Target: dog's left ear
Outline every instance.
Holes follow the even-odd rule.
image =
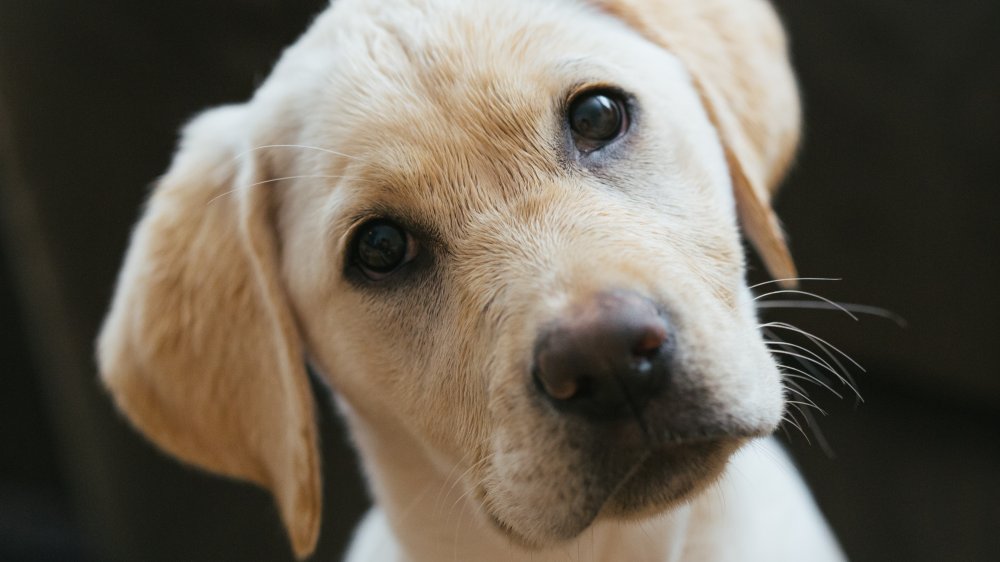
[[[690,74],[704,106],[720,137],[730,171],[740,221],[745,235],[756,249],[771,275],[787,286],[794,286],[797,275],[781,226],[770,204],[771,196],[785,173],[798,144],[800,128],[800,109],[797,89],[788,57],[784,33],[772,6],[765,0],[590,0],[591,4],[623,21],[650,41],[670,51],[680,59]]]
[[[252,125],[249,106],[229,106],[208,111],[189,125],[172,167],[158,185],[133,236],[110,311],[99,338],[98,355],[102,381],[131,423],[160,447],[180,459],[207,470],[256,483],[273,495],[296,553],[301,559],[313,552],[320,529],[321,489],[314,403],[304,365],[302,342],[279,276],[279,250],[273,227],[273,185],[267,179],[268,161],[245,140]]]

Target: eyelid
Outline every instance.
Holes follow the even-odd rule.
[[[354,235],[358,228],[369,222],[377,220],[383,220],[391,222],[397,225],[402,229],[415,237],[426,240],[438,240],[440,237],[434,229],[427,227],[425,222],[417,219],[410,213],[398,212],[391,207],[375,204],[353,213],[347,221],[347,226],[341,240],[349,241],[354,239]]]
[[[444,252],[448,249],[439,231],[427,222],[418,219],[411,213],[397,212],[394,208],[376,203],[357,210],[345,218],[346,226],[343,233],[338,239],[337,246],[341,256],[348,256],[351,251],[350,245],[354,241],[359,229],[365,224],[374,220],[387,220],[397,225],[406,232],[419,244],[418,248],[432,248],[439,252]]]
[[[615,83],[603,80],[588,80],[577,83],[567,90],[563,100],[563,104],[566,108],[576,99],[583,94],[590,93],[609,93],[620,98],[625,101],[630,101],[632,97],[627,91]]]

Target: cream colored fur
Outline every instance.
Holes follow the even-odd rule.
[[[274,495],[297,556],[313,551],[320,527],[320,489],[315,414],[304,365],[310,362],[334,388],[357,442],[377,505],[358,532],[349,561],[529,560],[838,560],[840,551],[781,450],[767,439],[784,413],[781,376],[761,340],[745,272],[738,222],[776,277],[795,274],[769,200],[796,147],[799,123],[797,97],[779,24],[762,0],[384,0],[337,0],[290,49],[249,103],[209,110],[188,126],[174,163],[157,188],[135,232],[98,345],[102,378],[122,412],[150,439],[185,462],[264,486]],[[540,404],[528,376],[535,337],[571,304],[608,288],[643,294],[669,309],[681,352],[675,372],[692,421],[654,450],[646,450],[637,426],[614,435],[626,476],[604,482],[600,454],[587,444],[604,438]],[[615,86],[633,95],[638,108],[631,136],[598,164],[575,160],[564,127],[567,98],[589,86]],[[424,266],[402,280],[362,283],[348,275],[351,236],[362,221],[385,215],[420,227]]]

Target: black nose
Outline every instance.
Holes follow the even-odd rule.
[[[562,318],[546,328],[540,336],[535,351],[534,378],[541,390],[557,408],[596,420],[638,415],[651,398],[662,392],[667,383],[674,342],[669,323],[664,315],[652,301],[633,292],[612,291],[600,293],[570,308]]]

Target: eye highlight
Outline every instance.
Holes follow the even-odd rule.
[[[358,229],[352,245],[352,261],[369,279],[376,280],[385,278],[416,257],[417,245],[412,235],[394,222],[384,219],[375,219],[362,224]]]
[[[601,148],[622,136],[628,128],[629,117],[626,103],[620,94],[604,90],[589,90],[579,94],[570,101],[567,117],[577,148],[583,152],[590,152]]]

